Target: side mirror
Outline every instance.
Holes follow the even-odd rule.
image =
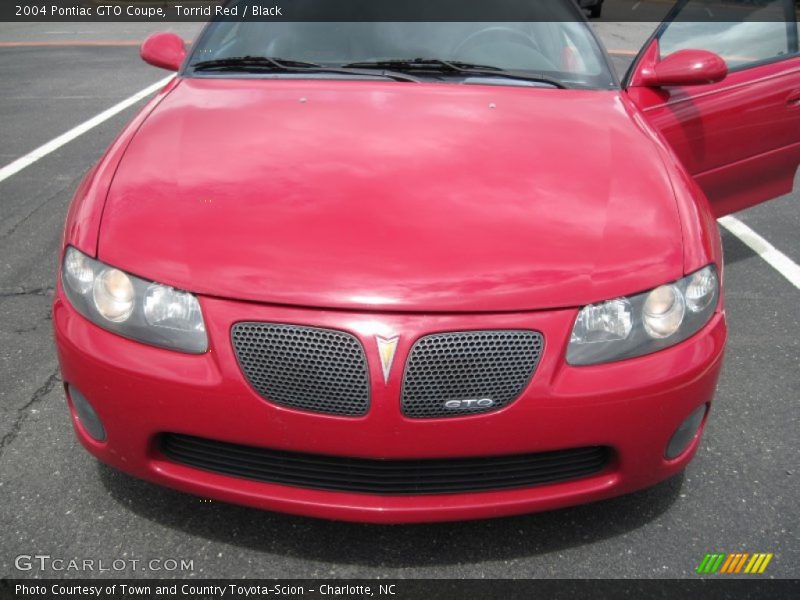
[[[150,35],[142,44],[140,48],[140,56],[146,62],[154,66],[172,71],[178,71],[180,68],[186,56],[186,51],[183,39],[174,33],[161,32]]]
[[[675,52],[648,69],[642,71],[640,84],[649,87],[697,85],[715,83],[723,80],[728,74],[727,66],[723,58],[711,51],[686,49]]]

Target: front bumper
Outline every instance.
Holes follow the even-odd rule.
[[[588,367],[570,367],[563,359],[576,310],[466,315],[369,314],[268,306],[201,297],[211,348],[205,355],[187,355],[144,345],[102,330],[79,315],[67,302],[59,285],[53,309],[55,335],[64,382],[87,396],[106,428],[106,441],[97,442],[86,433],[72,409],[73,426],[81,443],[101,461],[135,476],[200,496],[272,510],[324,518],[381,523],[472,519],[533,512],[603,499],[650,486],[682,470],[691,459],[700,440],[698,435],[683,454],[671,461],[664,458],[665,447],[678,426],[695,408],[712,400],[721,365],[726,333],[724,314],[718,312],[701,332],[675,347],[641,358]],[[585,478],[525,488],[465,493],[394,496],[320,490],[258,482],[201,470],[170,461],[159,449],[158,437],[166,431],[250,446],[307,453],[377,459],[447,458],[510,455],[592,446],[610,446],[613,458],[603,470]],[[401,414],[399,401],[403,366],[415,339],[432,332],[518,328],[542,331],[546,346],[532,382],[515,402],[497,412],[445,419],[408,419]],[[243,377],[230,341],[231,326],[240,321],[261,321],[323,327],[346,331],[360,338],[366,352],[372,384],[372,405],[365,417],[351,418],[301,412],[273,405],[256,394]],[[374,336],[400,336],[391,374],[385,386]]]

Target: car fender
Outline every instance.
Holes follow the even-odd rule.
[[[63,233],[62,248],[72,245],[91,257],[96,257],[101,222],[107,196],[118,167],[130,143],[144,122],[161,101],[179,85],[180,79],[175,77],[163,87],[142,109],[119,134],[96,164],[85,174],[74,195],[69,208]]]

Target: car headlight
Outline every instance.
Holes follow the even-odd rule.
[[[676,282],[660,286],[650,291],[630,297],[613,299],[602,303],[583,307],[576,318],[567,352],[567,363],[574,365],[586,365],[613,361],[648,354],[679,343],[694,334],[709,321],[717,306],[719,295],[719,282],[715,267],[710,265]]]
[[[143,280],[89,257],[72,247],[68,247],[64,257],[62,272],[63,287],[70,302],[78,312],[98,326],[129,338],[153,345],[189,353],[204,353],[209,346],[199,302],[194,295],[163,285]]]

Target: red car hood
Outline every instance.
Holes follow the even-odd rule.
[[[635,125],[618,92],[574,91],[497,86],[208,78],[183,80],[145,122],[129,145],[109,192],[100,230],[99,258],[142,277],[203,294],[275,303],[324,307],[420,311],[503,311],[575,306],[646,289],[682,276],[681,227],[669,178],[650,138]]]

